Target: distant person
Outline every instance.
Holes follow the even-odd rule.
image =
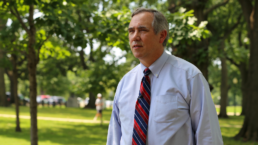
[[[41,104],[43,108],[45,103],[43,99],[42,98],[41,103]]]
[[[151,9],[139,8],[132,13],[131,21],[128,28],[130,48],[134,56],[139,59],[140,63],[123,77],[119,83],[116,92],[113,105],[112,115],[110,120],[107,141],[107,145],[198,145],[222,145],[223,143],[217,115],[208,84],[200,70],[190,63],[173,55],[166,53],[164,49],[168,41],[169,27],[167,20],[161,12]]]
[[[97,113],[94,118],[94,120],[97,120],[98,117],[102,118],[100,117],[102,117],[102,113],[103,103],[102,96],[99,92],[97,95],[97,98],[95,102]]]

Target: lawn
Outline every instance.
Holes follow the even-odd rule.
[[[42,108],[43,107],[38,107],[38,116],[47,117],[67,118],[72,119],[87,119],[92,120],[94,117],[96,113],[96,111],[95,109],[91,109],[73,108],[66,108],[62,107],[50,108],[46,107]],[[15,115],[15,108],[13,107],[0,107],[0,114],[11,114]],[[23,115],[30,116],[29,107],[21,106],[20,109],[20,115]],[[111,109],[107,109],[103,111],[103,119],[106,120],[110,120]]]
[[[102,126],[99,124],[82,123],[74,122],[62,122],[52,121],[38,120],[38,129],[39,145],[105,145],[106,143],[108,124],[103,124]],[[17,143],[20,145],[30,145],[30,121],[27,119],[21,119],[22,133],[18,133],[14,132],[15,124],[15,118],[8,118],[0,117],[0,144],[9,145],[17,145]],[[38,116],[53,117],[65,118],[82,119],[88,119],[92,120],[96,112],[94,109],[65,108],[60,108],[38,108]],[[220,124],[223,138],[225,145],[258,145],[258,143],[237,141],[233,140],[232,137],[237,134],[241,127],[244,117],[240,116],[230,116],[230,119],[219,119]],[[0,107],[0,114],[14,114],[14,107],[6,108]],[[21,115],[29,115],[29,109],[26,107],[20,107]],[[107,110],[104,110],[104,120],[109,120],[111,113],[111,109]]]
[[[104,145],[106,141],[107,134],[108,124],[105,124],[101,126],[98,124],[87,124],[83,123],[65,122],[48,121],[38,120],[38,139],[39,145]],[[0,118],[0,145],[30,145],[30,121],[27,119],[21,119],[22,133],[18,133],[14,132],[15,124],[15,118]]]
[[[234,113],[235,107],[233,106],[227,106],[227,112]],[[236,106],[236,113],[241,113],[242,109],[242,107],[240,106]],[[216,107],[216,111],[219,112],[220,110],[220,108],[218,107]]]

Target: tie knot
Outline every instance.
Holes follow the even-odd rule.
[[[146,68],[143,73],[144,73],[145,76],[148,76],[151,72],[149,68]]]

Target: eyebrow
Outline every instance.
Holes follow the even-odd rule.
[[[136,28],[140,29],[144,29],[149,30],[146,26],[139,26]],[[134,29],[133,27],[129,27],[128,30],[128,31]]]

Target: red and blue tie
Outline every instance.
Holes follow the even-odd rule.
[[[139,94],[139,96],[136,102],[135,109],[134,120],[134,124],[132,141],[132,145],[146,145],[146,140],[148,125],[149,114],[150,104],[151,91],[150,84],[150,79],[148,75],[152,72],[148,69],[150,68],[146,68],[143,73],[144,73],[144,77],[142,79]]]

